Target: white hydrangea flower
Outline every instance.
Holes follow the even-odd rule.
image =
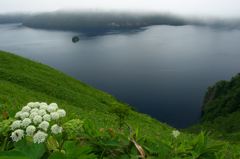
[[[32,107],[37,108],[41,105],[40,104],[39,102],[35,102]]]
[[[29,118],[32,119],[39,114],[35,112],[34,112],[30,114]]]
[[[22,138],[24,138],[24,131],[20,129],[18,129],[16,130],[12,133],[10,137],[11,137],[13,141],[17,142]]]
[[[15,114],[15,118],[20,117],[21,117],[22,112],[20,111]]]
[[[54,106],[52,107],[58,108],[58,105],[56,103],[52,103],[48,106]]]
[[[27,112],[23,112],[21,115],[21,119],[24,120],[24,119],[29,117],[29,113]]]
[[[34,104],[35,103],[31,102],[26,105],[30,107],[31,107],[32,109]]]
[[[30,113],[34,113],[34,112],[38,113],[39,111],[39,109],[37,108],[35,108],[31,110]]]
[[[24,106],[21,111],[24,112],[29,112],[31,109],[32,108],[28,106]]]
[[[66,114],[65,110],[61,109],[57,110],[57,112],[58,113],[60,117],[62,117],[66,116]]]
[[[26,127],[32,122],[31,119],[27,118],[25,118],[22,122],[21,126],[22,125],[24,127]]]
[[[41,116],[45,115],[46,113],[47,115],[46,110],[39,110],[38,114]]]
[[[21,120],[17,120],[15,121],[10,125],[11,129],[12,130],[13,130],[20,127],[21,125]]]
[[[59,113],[55,112],[51,113],[51,116],[53,120],[58,120],[59,118]]]
[[[175,138],[180,135],[180,133],[177,129],[176,131],[174,130],[173,129],[172,134]]]
[[[36,124],[42,122],[42,117],[39,115],[38,115],[33,118],[33,122]]]
[[[51,128],[51,132],[55,134],[58,134],[62,132],[62,127],[57,125],[58,124],[53,125]]]
[[[40,144],[38,143],[43,143],[48,135],[48,134],[45,133],[39,130],[34,136],[33,139],[34,139],[34,143],[38,142],[36,143]]]
[[[34,135],[32,134],[36,131],[36,127],[32,125],[31,125],[29,126],[28,126],[26,130],[27,136]]]
[[[41,110],[47,110],[48,106],[44,104],[41,104],[39,108]]]
[[[56,107],[52,106],[49,106],[47,109],[47,111],[51,113],[56,111]]]
[[[47,114],[43,116],[43,120],[46,121],[50,122],[51,120],[51,116],[48,114]]]
[[[47,129],[49,126],[49,122],[45,121],[44,121],[39,124],[39,128],[41,128],[46,131],[47,131]]]

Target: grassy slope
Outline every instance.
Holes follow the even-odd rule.
[[[35,101],[50,103],[54,102],[58,104],[60,108],[64,108],[67,112],[67,116],[73,113],[76,113],[76,118],[83,119],[87,116],[92,119],[93,122],[98,125],[98,128],[106,128],[104,127],[118,129],[118,122],[116,121],[117,117],[110,113],[108,113],[108,109],[111,108],[112,104],[121,104],[112,96],[106,93],[102,92],[87,85],[50,67],[13,54],[0,51],[0,105],[9,105],[21,107],[26,105],[29,102],[37,102]],[[140,128],[139,134],[140,136],[147,135],[153,139],[157,138],[168,141],[172,140],[172,133],[173,128],[154,119],[147,115],[138,113],[132,110],[130,116],[126,121],[133,129]],[[181,133],[179,138],[185,140],[192,140],[196,135]],[[210,139],[212,144],[216,144],[224,141]],[[124,133],[128,134],[130,132],[125,124],[123,128]]]
[[[13,54],[0,51],[0,104],[12,103],[21,107],[26,105],[29,102],[47,102],[48,104],[55,102],[61,107],[67,110],[67,114],[76,113],[78,118],[83,119],[88,115],[93,121],[98,123],[99,128],[107,126],[117,129],[118,127],[116,120],[118,118],[112,114],[108,113],[109,108],[111,108],[112,104],[121,104],[112,96],[106,93],[102,92],[87,85],[50,67]],[[150,116],[131,111],[131,115],[127,121],[133,128],[137,127],[141,128],[141,135],[145,134],[153,137],[160,133],[157,131],[149,131],[149,128],[155,130],[166,130],[169,134],[173,129],[173,128],[156,120],[151,118]],[[124,126],[124,131],[128,132],[127,126]]]

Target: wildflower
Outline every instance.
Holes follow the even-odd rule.
[[[55,134],[61,133],[62,131],[62,127],[57,124],[53,125],[51,128],[51,132]]]
[[[22,138],[24,137],[24,131],[20,129],[18,129],[14,131],[10,137],[11,137],[13,141],[17,142]]]
[[[25,118],[22,122],[21,126],[22,125],[24,127],[26,127],[32,122],[31,119],[27,118]]]
[[[45,115],[46,113],[47,115],[46,110],[39,110],[38,114],[41,116]]]
[[[12,130],[13,130],[20,127],[21,125],[21,120],[17,120],[15,121],[10,125],[11,129]]]
[[[23,120],[28,117],[29,117],[29,113],[27,112],[23,112],[21,115],[21,119]]]
[[[172,134],[175,138],[180,135],[180,133],[177,129],[176,131],[174,130],[173,129]]]
[[[39,111],[39,109],[37,108],[35,108],[31,110],[30,113],[34,113],[34,112],[38,113]]]
[[[28,106],[24,106],[21,111],[24,112],[28,112],[32,109]]]
[[[47,114],[43,116],[43,120],[45,121],[49,121],[50,123],[51,119],[51,116],[48,114]]]
[[[60,117],[62,117],[66,116],[66,114],[65,110],[61,109],[60,109],[56,112],[58,113]]]
[[[48,126],[49,128],[49,123],[45,121],[44,121],[39,124],[39,128],[41,128],[46,131],[47,131]]]
[[[49,106],[47,109],[47,111],[51,113],[56,111],[56,107],[52,106]]]
[[[29,118],[32,119],[39,114],[35,112],[34,112],[30,114]]]
[[[40,104],[39,102],[35,102],[32,107],[37,108],[41,105]]]
[[[34,143],[38,142],[38,144],[41,143],[43,143],[48,135],[48,134],[45,133],[39,130],[34,136],[33,139],[34,139]]]
[[[20,117],[21,117],[22,112],[20,111],[15,114],[15,118]]]
[[[57,112],[53,112],[52,114],[51,112],[51,116],[53,120],[58,120],[59,118],[59,114]]]
[[[32,108],[34,104],[35,103],[31,102],[26,105]]]
[[[36,127],[35,126],[31,125],[29,126],[28,126],[26,130],[27,136],[33,135],[34,131],[35,133]]]
[[[52,103],[48,106],[54,106],[52,107],[58,108],[58,105],[56,103]]]
[[[42,117],[39,115],[38,115],[33,118],[33,122],[36,124],[41,122],[42,121]]]
[[[41,102],[40,105],[47,105],[47,103],[43,102]]]
[[[44,104],[41,104],[39,109],[42,110],[47,110],[48,106]]]

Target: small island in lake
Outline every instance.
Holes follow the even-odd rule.
[[[72,42],[75,42],[79,41],[79,37],[78,36],[74,36],[72,39]]]

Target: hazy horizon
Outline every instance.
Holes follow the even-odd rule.
[[[0,10],[0,14],[6,13],[21,12],[49,12],[58,10],[64,8],[94,9],[98,8],[99,9],[115,10],[136,11],[144,11],[162,13],[166,13],[183,16],[211,17],[226,18],[236,18],[240,17],[240,11],[238,7],[240,5],[240,1],[234,0],[222,1],[224,0],[210,0],[206,1],[206,0],[201,1],[183,0],[179,1],[171,0],[166,1],[152,0],[145,1],[141,0],[122,1],[118,0],[113,1],[107,0],[95,1],[97,0],[82,1],[68,0],[70,1],[58,0],[59,1],[53,0],[44,0],[40,1],[34,0],[29,1],[27,0],[9,0],[1,3]]]

